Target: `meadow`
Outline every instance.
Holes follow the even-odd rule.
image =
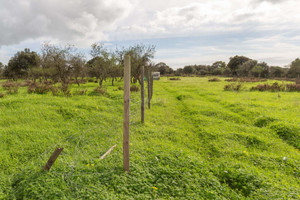
[[[118,89],[122,82],[117,82],[113,87],[109,81],[103,83],[108,92],[103,95],[97,95],[92,90],[99,85],[89,82],[80,86],[73,84],[71,90],[71,96],[53,96],[50,92],[46,94],[27,94],[27,87],[21,87],[17,94],[6,95],[0,99],[0,199],[300,199],[300,92],[270,92],[248,91],[258,83],[243,83],[242,91],[224,91],[225,81],[209,82],[209,78],[193,77],[181,77],[181,80],[169,80],[165,77],[154,83],[154,92],[151,109],[146,108],[145,123],[140,123],[140,92],[131,92],[130,147],[131,174],[126,174],[123,170],[122,150],[123,102],[123,91]],[[63,151],[49,172],[44,172],[42,168],[56,147],[64,147]],[[118,145],[104,160],[99,159],[114,144]],[[75,94],[80,89],[84,89],[88,92],[83,95]],[[0,92],[6,93],[1,86]]]

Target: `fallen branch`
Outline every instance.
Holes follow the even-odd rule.
[[[49,171],[52,166],[60,154],[63,150],[65,148],[56,148],[55,150],[47,162],[43,169],[43,170],[48,171]]]
[[[103,159],[116,147],[116,144],[110,148],[104,155],[102,155],[100,159],[102,160]]]

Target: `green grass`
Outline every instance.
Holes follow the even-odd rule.
[[[122,83],[117,81],[116,86],[110,86],[110,82],[104,83],[108,93],[103,96],[86,95],[66,97],[60,96],[27,94],[27,88],[21,88],[18,94],[8,95],[0,99],[0,178],[0,199],[300,199],[300,93],[281,92],[280,94],[271,92],[250,92],[249,88],[258,83],[244,83],[244,90],[240,92],[222,91],[227,82],[208,82],[208,78],[185,78],[177,81],[171,81],[164,78],[154,82],[154,93],[151,110],[146,109],[145,124],[140,124],[140,93],[131,93],[131,118],[130,122],[131,174],[124,174],[122,167],[122,141],[123,91],[116,90]],[[42,172],[42,168],[56,147],[65,147],[50,172]],[[73,84],[72,91],[87,89],[89,95],[98,85],[94,83],[88,83],[79,87]],[[103,160],[99,159],[114,143],[118,146]],[[6,93],[1,87],[0,92]]]

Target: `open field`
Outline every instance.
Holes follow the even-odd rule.
[[[146,109],[145,124],[140,124],[140,93],[131,93],[131,144],[131,175],[124,174],[122,166],[122,143],[123,91],[117,89],[122,83],[117,81],[115,86],[111,86],[109,81],[104,83],[108,93],[102,96],[89,95],[98,83],[87,83],[79,87],[88,90],[88,95],[74,95],[70,97],[56,96],[50,94],[27,94],[27,87],[20,88],[19,93],[0,98],[0,199],[300,199],[300,92],[250,92],[249,88],[259,83],[243,83],[245,90],[240,92],[224,91],[223,89],[227,82],[208,82],[208,78],[187,77],[177,81],[172,81],[165,78],[154,82],[154,93],[151,110]],[[42,168],[56,147],[64,147],[63,152],[49,172],[42,172]],[[103,161],[99,158],[114,144],[118,145]],[[72,91],[76,91],[79,86],[73,85]],[[0,93],[5,91],[0,87]]]

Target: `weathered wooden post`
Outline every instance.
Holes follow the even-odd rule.
[[[152,108],[151,107],[151,102],[150,104],[151,96],[150,91],[151,93],[150,84],[150,75],[151,73],[149,68],[148,72],[147,81],[148,96],[148,109]]]
[[[142,66],[141,69],[141,123],[144,123],[144,66]]]
[[[151,94],[150,98],[152,101],[153,91],[153,75],[154,74],[150,73],[150,86],[151,90],[150,94]]]
[[[52,166],[60,154],[63,150],[65,148],[56,148],[55,150],[45,165],[43,169],[43,170],[48,171],[49,171]]]
[[[123,128],[123,162],[124,170],[128,173],[130,172],[129,163],[129,134],[130,106],[130,79],[131,69],[130,56],[126,55],[124,59],[124,109]]]

